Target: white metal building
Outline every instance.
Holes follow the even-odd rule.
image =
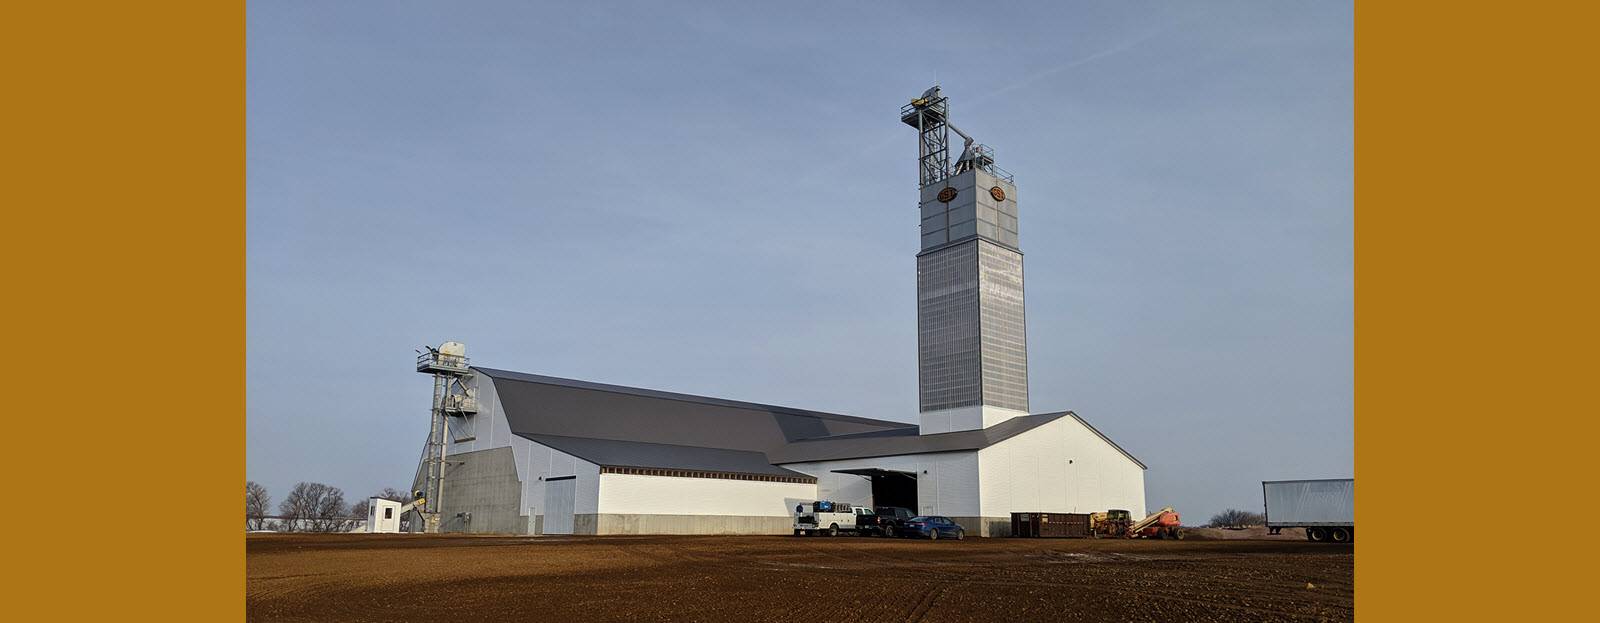
[[[468,366],[463,346],[452,342],[419,358],[418,370],[435,375],[434,430],[417,473],[418,486],[435,502],[429,521],[446,531],[576,534],[675,533],[788,533],[791,510],[801,501],[823,499],[948,516],[974,535],[1005,534],[1011,512],[1084,512],[1124,509],[1139,517],[1145,512],[1142,464],[1071,411],[1029,415],[1025,307],[1016,186],[1011,175],[994,165],[994,152],[949,124],[949,102],[935,86],[902,108],[901,120],[919,133],[921,246],[917,256],[919,421],[916,425],[533,375]],[[966,140],[960,156],[951,164],[949,131]]]
[[[478,367],[469,378],[479,405],[476,413],[451,418],[441,510],[444,531],[545,534],[787,534],[791,528],[791,511],[798,502],[825,499],[868,505],[904,506],[918,513],[950,516],[976,535],[1004,535],[1013,511],[1084,512],[1117,508],[1144,513],[1143,465],[1072,412],[1013,417],[987,428],[926,434],[909,424],[518,373]]]

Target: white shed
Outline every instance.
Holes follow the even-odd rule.
[[[368,515],[365,524],[365,532],[372,533],[398,533],[400,529],[400,521],[402,504],[388,499],[374,497],[368,499]]]

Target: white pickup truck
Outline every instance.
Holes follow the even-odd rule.
[[[841,533],[855,533],[857,529],[857,516],[873,514],[873,510],[869,508],[825,501],[816,501],[797,505],[795,511],[794,533],[796,536],[822,534],[836,536]]]

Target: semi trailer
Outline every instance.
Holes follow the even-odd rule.
[[[1282,528],[1304,528],[1308,539],[1315,542],[1348,543],[1353,541],[1354,517],[1354,479],[1315,479],[1302,480],[1263,481],[1265,523],[1271,533],[1277,534]]]

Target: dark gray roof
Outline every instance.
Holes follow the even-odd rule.
[[[910,427],[914,432],[914,425],[821,412],[521,373],[487,368],[473,368],[492,382],[513,433],[521,435],[544,435],[765,452],[794,440]]]
[[[882,437],[916,436],[920,433],[919,426],[912,425],[904,428],[899,428],[887,429],[857,433],[844,434],[798,440],[799,441],[811,441]]]
[[[850,434],[796,441],[767,454],[777,464],[974,450],[985,448],[1065,416],[1074,418],[1141,467],[1145,465],[1071,411],[1015,417],[985,429],[923,435],[873,434]]]
[[[623,441],[530,434],[523,434],[522,437],[601,466],[670,469],[799,477],[808,477],[803,474],[772,465],[765,454],[759,452]]]
[[[750,465],[758,455],[785,475],[793,474],[772,464],[971,450],[987,447],[1069,414],[1141,467],[1145,465],[1071,411],[1017,417],[984,430],[921,435],[913,424],[699,396],[475,367],[494,387],[513,433],[537,441],[539,436],[566,439],[574,455],[605,465],[754,473],[780,473],[751,471],[755,467],[727,470],[713,465]],[[665,463],[676,453],[685,453],[668,465],[644,465],[639,463]],[[600,459],[583,456],[578,450],[586,451]]]
[[[801,440],[769,453],[769,457],[777,464],[816,461],[889,456],[972,450],[984,448],[1064,416],[1067,412],[1027,416],[1019,416],[985,429],[923,435],[891,436],[869,436],[845,435],[829,438]]]

